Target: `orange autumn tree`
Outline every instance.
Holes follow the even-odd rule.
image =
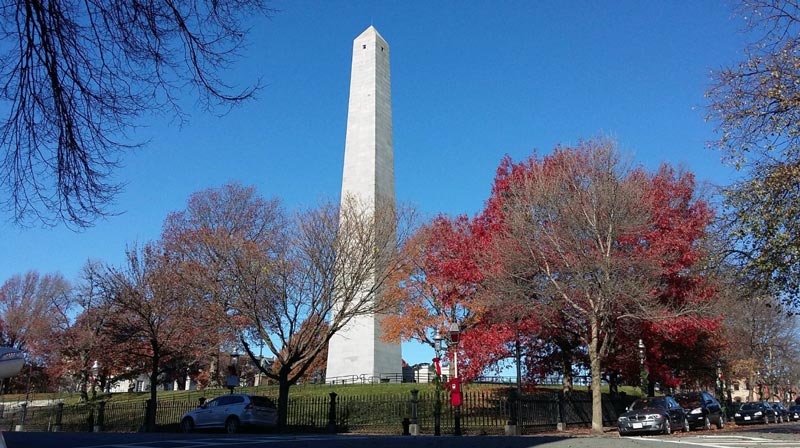
[[[195,359],[216,341],[217,325],[215,319],[197,318],[197,313],[204,315],[209,308],[205,298],[193,294],[191,289],[186,287],[180,274],[180,265],[176,263],[174,257],[159,244],[151,243],[139,248],[128,249],[125,265],[120,267],[107,266],[102,271],[98,283],[104,290],[102,294],[111,309],[110,318],[105,327],[117,350],[123,352],[128,358],[144,364],[151,383],[146,424],[148,431],[154,431],[157,393],[160,376],[175,363],[188,359]]]
[[[497,325],[484,319],[486,315],[486,310],[480,298],[483,278],[481,263],[483,228],[463,216],[452,219],[442,216],[419,228],[403,249],[402,259],[407,261],[402,270],[396,272],[387,295],[394,310],[383,319],[386,340],[397,342],[413,340],[434,347],[436,334],[447,335],[448,328],[455,321],[463,332],[459,347],[459,378],[468,379],[480,375],[486,368],[509,356],[509,352],[504,346],[515,334],[505,325]]]

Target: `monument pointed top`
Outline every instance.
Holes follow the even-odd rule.
[[[382,40],[386,41],[385,40],[374,26],[375,25],[371,25],[357,37],[356,40],[370,36],[376,35],[377,36]]]

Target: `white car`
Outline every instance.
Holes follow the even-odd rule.
[[[13,348],[7,347],[0,347],[0,379],[9,378],[19,373],[24,365],[25,361],[23,352]]]
[[[266,427],[273,427],[277,425],[277,410],[274,402],[267,397],[239,394],[230,394],[218,397],[203,404],[197,408],[184,414],[181,419],[181,429],[187,433],[199,428],[222,428],[228,433],[235,433],[243,426]]]

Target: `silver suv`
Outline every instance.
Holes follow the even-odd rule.
[[[196,428],[224,428],[227,433],[235,433],[243,426],[274,427],[277,423],[277,410],[273,401],[265,397],[240,394],[230,394],[221,396],[205,403],[195,409],[184,414],[181,419],[181,429],[187,433],[192,431]]]

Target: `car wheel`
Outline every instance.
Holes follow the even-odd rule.
[[[664,425],[663,433],[666,435],[670,435],[672,432],[671,423],[669,419],[670,418],[665,418]]]
[[[185,417],[181,422],[181,430],[185,433],[191,433],[194,429],[194,423],[192,418],[188,417]]]
[[[723,429],[725,426],[725,417],[721,414],[720,414],[716,425],[717,429]]]
[[[684,432],[685,433],[690,431],[690,426],[687,418],[684,418],[683,423],[682,432]]]
[[[705,415],[703,421],[703,429],[706,430],[710,430],[711,428],[711,423],[707,415]]]
[[[237,433],[239,429],[240,423],[238,418],[234,416],[231,416],[226,420],[225,425],[225,430],[228,434],[232,434]]]

